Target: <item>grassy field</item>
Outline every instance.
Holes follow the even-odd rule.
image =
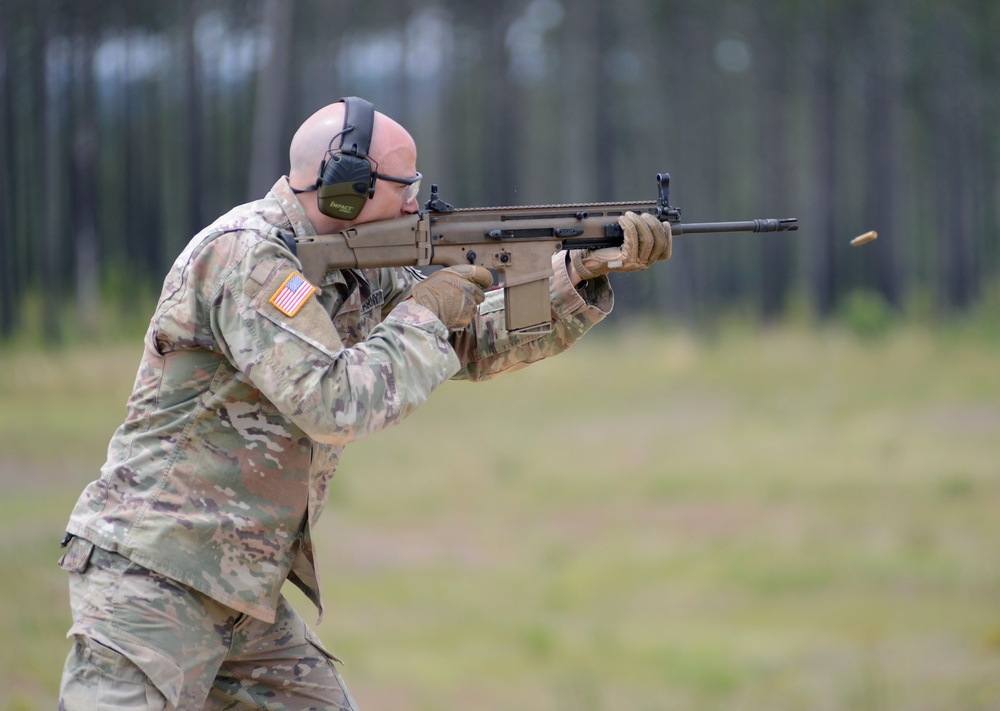
[[[328,612],[318,632],[345,664],[344,675],[365,711],[493,710],[916,710],[1000,709],[1000,342],[900,329],[873,343],[836,331],[723,332],[710,338],[604,330],[560,358],[486,384],[449,383],[404,425],[349,448],[318,534]],[[139,355],[135,345],[46,355],[35,352],[0,352],[0,637],[0,710],[52,709],[68,644],[65,578],[54,565],[63,524],[80,490],[97,473],[108,438],[120,419]],[[310,621],[316,616],[293,590],[289,594]]]

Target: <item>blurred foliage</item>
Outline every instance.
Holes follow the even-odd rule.
[[[848,295],[841,308],[842,320],[853,333],[863,339],[871,340],[883,337],[888,333],[893,317],[890,307],[882,296],[876,292],[864,290],[855,290]]]

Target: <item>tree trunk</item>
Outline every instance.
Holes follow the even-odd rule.
[[[836,162],[839,143],[835,76],[836,66],[832,52],[830,10],[820,7],[818,12],[810,13],[804,31],[804,43],[808,50],[807,58],[808,112],[813,130],[810,138],[816,149],[810,171],[812,190],[807,236],[810,240],[806,271],[812,303],[818,314],[823,317],[830,316],[834,306],[834,235],[836,227],[837,187],[838,172]]]
[[[19,272],[16,266],[17,251],[16,224],[17,196],[15,192],[17,181],[13,178],[16,174],[14,148],[15,119],[12,76],[14,56],[9,50],[12,33],[10,27],[14,21],[13,12],[8,4],[0,4],[0,123],[8,128],[0,134],[0,340],[12,336],[17,324],[17,305],[20,282]]]
[[[484,172],[484,198],[492,204],[514,204],[517,200],[515,177],[515,141],[519,128],[519,93],[510,80],[508,53],[505,40],[510,21],[508,5],[503,3],[490,3],[487,9],[482,27],[483,37],[483,82],[486,90],[480,97],[483,160],[481,165]]]
[[[938,257],[938,275],[944,307],[948,310],[964,309],[970,305],[977,288],[977,273],[974,257],[971,231],[974,222],[971,215],[977,187],[969,177],[975,174],[974,165],[978,151],[975,141],[978,112],[975,89],[969,85],[975,75],[972,60],[969,54],[971,41],[964,31],[963,17],[957,15],[949,6],[940,10],[938,55],[940,59],[936,108],[933,120],[940,205],[936,218],[936,244],[940,245],[941,252]]]
[[[268,64],[258,70],[254,102],[253,133],[247,198],[253,200],[264,195],[284,171],[287,160],[287,146],[291,136],[284,136],[286,109],[289,102],[293,78],[290,73],[292,51],[294,47],[292,32],[295,3],[289,3],[284,0],[264,0],[260,33],[269,35],[271,52]]]
[[[862,230],[875,229],[887,237],[871,247],[875,261],[878,290],[896,308],[902,305],[902,284],[900,250],[902,240],[899,201],[901,189],[905,182],[902,172],[902,144],[904,128],[900,98],[902,57],[901,19],[897,8],[887,3],[874,12],[871,35],[865,41],[868,51],[865,69],[865,114],[864,119],[866,143],[864,158],[865,189],[862,208],[865,221]]]
[[[61,345],[60,311],[62,303],[61,258],[59,232],[61,224],[62,185],[59,161],[63,153],[59,117],[59,92],[50,92],[49,84],[57,79],[48,72],[47,50],[55,34],[56,12],[57,8],[51,0],[37,0],[35,5],[38,36],[33,52],[34,78],[36,94],[36,114],[43,125],[35,132],[36,142],[35,164],[41,168],[40,192],[34,197],[36,209],[41,211],[39,243],[41,267],[39,285],[42,303],[42,333],[44,341],[50,345]]]
[[[789,152],[793,92],[791,86],[792,79],[787,60],[788,44],[775,42],[770,38],[790,35],[793,25],[785,13],[775,12],[770,4],[767,11],[762,10],[758,17],[761,25],[755,35],[766,39],[754,45],[755,62],[759,64],[758,75],[762,76],[756,110],[759,116],[759,163],[761,179],[756,200],[760,215],[784,217],[792,214],[794,193]],[[765,322],[775,322],[783,316],[787,299],[792,287],[793,267],[792,242],[784,236],[764,239],[759,242],[760,288],[759,294],[761,315]]]
[[[74,247],[77,321],[86,336],[94,334],[99,327],[100,287],[99,250],[96,224],[98,133],[96,123],[92,66],[94,46],[94,36],[89,14],[77,7],[74,12],[75,37],[74,42],[74,95],[72,159],[73,198],[72,232]]]
[[[579,0],[567,9],[562,50],[564,72],[562,76],[563,138],[560,200],[578,202],[598,199],[599,188],[596,176],[600,169],[597,153],[600,144],[607,144],[612,137],[600,134],[602,128],[606,130],[606,119],[595,110],[596,104],[605,93],[601,86],[605,81],[599,46],[595,39],[600,36],[600,0]]]
[[[201,75],[195,37],[195,30],[201,4],[196,0],[188,0],[184,5],[183,19],[184,25],[182,54],[184,81],[184,111],[186,169],[183,174],[187,177],[187,209],[186,232],[190,235],[196,234],[202,227],[205,221],[203,172],[206,167],[202,157],[203,147],[203,113]]]

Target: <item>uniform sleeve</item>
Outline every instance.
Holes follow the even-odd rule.
[[[385,298],[381,317],[385,318],[389,312],[410,295],[413,285],[425,278],[420,272],[411,267],[395,267],[380,270],[380,282],[385,292]]]
[[[553,329],[543,336],[521,336],[508,333],[505,326],[505,315],[502,290],[490,291],[469,328],[452,337],[454,347],[462,366],[455,378],[477,381],[491,378],[503,373],[519,369],[533,362],[561,353],[567,349],[610,312],[613,306],[613,294],[606,276],[592,280],[580,291],[571,284],[567,269],[565,252],[558,252],[553,257],[553,276],[550,281],[550,294]]]
[[[297,265],[266,241],[258,245],[227,274],[211,309],[212,330],[231,362],[284,414],[315,441],[342,445],[397,423],[427,399],[432,390],[457,372],[460,365],[448,341],[448,332],[432,312],[409,301],[396,306],[364,341],[351,348],[345,348],[328,315],[316,297],[314,288],[296,270]]]

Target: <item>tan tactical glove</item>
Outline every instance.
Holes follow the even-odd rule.
[[[571,262],[579,275],[584,281],[613,271],[622,272],[640,271],[647,268],[657,261],[669,259],[672,249],[672,238],[669,224],[662,223],[649,213],[626,212],[618,221],[624,233],[624,240],[621,247],[571,251]]]
[[[443,269],[432,274],[426,279],[413,286],[410,297],[419,304],[434,312],[451,331],[462,330],[468,326],[476,311],[476,307],[485,300],[484,289],[492,285],[493,281],[492,274],[482,266],[462,265]]]

